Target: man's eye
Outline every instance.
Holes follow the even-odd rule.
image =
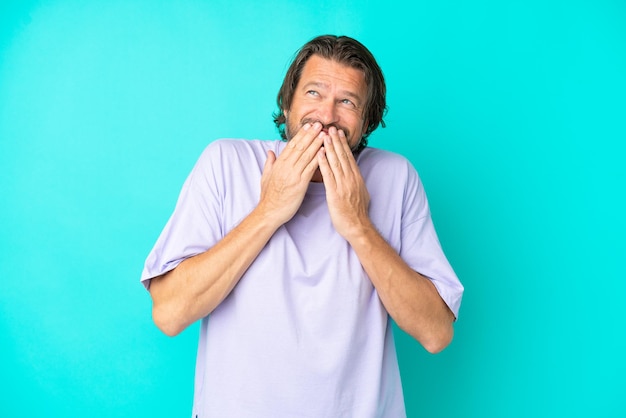
[[[342,104],[351,105],[349,106],[354,106],[354,104],[351,100],[347,99],[344,99],[340,102],[342,102]]]
[[[305,94],[313,96],[318,96],[319,94],[318,92],[313,90],[310,90]]]

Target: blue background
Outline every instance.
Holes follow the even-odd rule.
[[[271,118],[279,85],[296,48],[320,33],[348,34],[364,42],[379,60],[388,81],[388,128],[375,131],[369,144],[402,153],[414,163],[424,181],[441,241],[466,290],[455,338],[449,349],[433,357],[399,330],[396,334],[409,417],[625,417],[626,329],[621,318],[626,288],[625,261],[626,3],[616,0],[441,1],[437,2],[349,1],[110,1],[32,0],[3,2],[0,6],[0,335],[0,416],[178,417],[190,415],[198,326],[194,325],[173,340],[161,334],[151,322],[149,295],[138,282],[143,262],[173,208],[183,181],[206,144],[219,137],[277,138]]]

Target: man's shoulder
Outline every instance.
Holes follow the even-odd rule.
[[[401,190],[417,189],[421,186],[421,182],[418,172],[408,158],[398,153],[382,149],[367,147],[359,154],[358,163],[361,172],[371,193],[378,195],[388,193],[405,193]]]
[[[215,164],[226,160],[232,163],[234,159],[242,161],[249,159],[261,160],[265,161],[267,151],[272,150],[277,153],[284,145],[283,141],[277,140],[245,139],[235,138],[219,138],[211,142],[206,146],[201,155],[199,161],[201,163]]]
[[[223,152],[243,150],[253,150],[257,149],[266,150],[271,150],[279,147],[282,141],[278,140],[247,139],[239,138],[220,138],[213,141],[207,145],[204,152],[210,152],[221,151]]]
[[[397,168],[404,170],[409,169],[413,170],[413,166],[409,160],[404,156],[398,153],[378,148],[366,147],[361,152],[358,158],[358,163],[361,168],[380,168],[385,167],[386,169]]]

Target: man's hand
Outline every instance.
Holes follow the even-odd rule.
[[[318,166],[317,154],[324,142],[324,135],[321,131],[322,125],[318,122],[313,124],[305,124],[288,143],[286,147],[277,158],[273,151],[268,152],[261,180],[261,195],[258,207],[269,217],[275,220],[279,226],[291,219],[300,207],[305,195],[308,186]]]
[[[364,226],[372,226],[368,212],[370,197],[363,179],[344,132],[331,126],[328,133],[324,138],[324,148],[318,152],[318,162],[326,189],[327,199],[330,215],[334,226],[338,233],[348,240],[361,232]]]

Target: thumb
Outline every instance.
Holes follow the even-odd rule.
[[[267,157],[266,162],[265,162],[263,171],[264,173],[270,171],[273,166],[273,165],[276,160],[276,154],[272,151],[271,150],[267,152]]]
[[[264,167],[262,173],[262,182],[264,182],[267,178],[272,169],[273,165],[276,160],[276,154],[272,151],[268,151],[267,154],[267,158],[264,164]]]

